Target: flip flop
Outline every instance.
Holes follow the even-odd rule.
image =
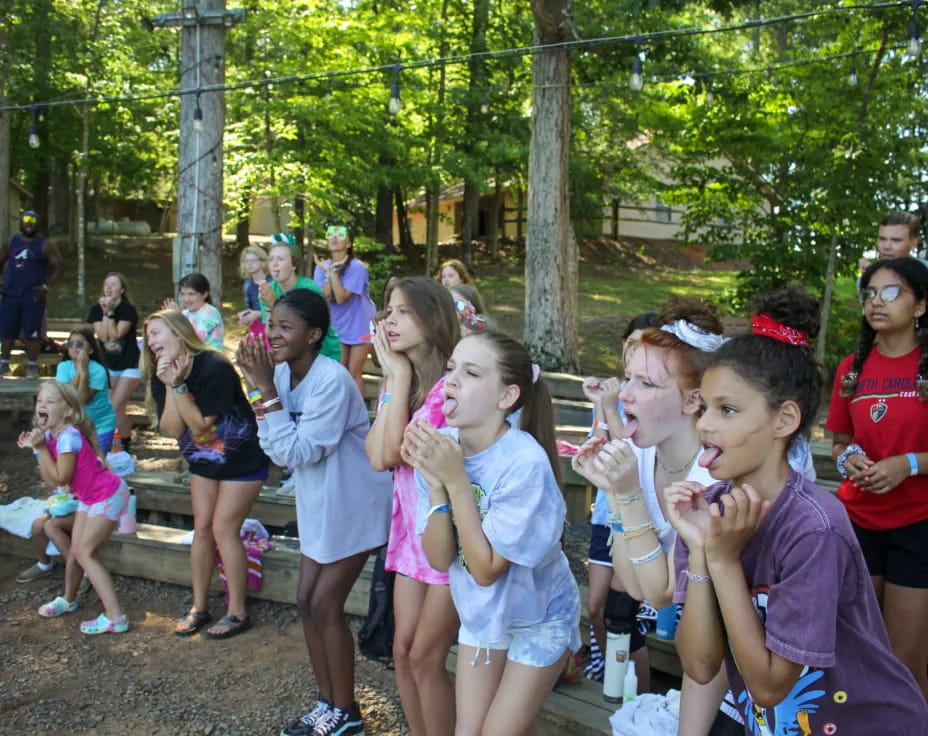
[[[113,620],[108,619],[105,614],[101,614],[95,619],[87,621],[81,623],[80,628],[81,632],[90,635],[94,635],[106,633],[125,633],[129,628],[129,624],[125,615]]]
[[[224,631],[214,633],[210,631],[205,632],[207,637],[214,639],[227,639],[249,630],[252,626],[252,622],[247,615],[241,619],[231,614],[223,617],[216,623],[216,626],[222,626],[226,627]]]
[[[191,636],[212,621],[211,615],[207,612],[202,612],[193,610],[189,610],[184,612],[177,624],[183,623],[185,628],[179,629],[175,628],[175,635],[183,637]]]

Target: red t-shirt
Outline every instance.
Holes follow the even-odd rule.
[[[833,388],[826,429],[852,435],[852,442],[861,446],[873,462],[910,452],[928,452],[928,402],[919,401],[916,381],[920,348],[916,348],[904,356],[893,358],[886,357],[874,346],[864,363],[854,396],[847,398],[840,396],[841,379],[851,368],[853,355],[847,357],[839,365]],[[928,475],[918,475],[907,478],[887,494],[876,494],[864,491],[849,480],[844,480],[838,490],[838,497],[843,501],[852,521],[862,527],[875,530],[892,529],[909,525],[928,519]]]

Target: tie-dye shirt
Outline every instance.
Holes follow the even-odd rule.
[[[198,337],[207,345],[219,351],[223,351],[224,324],[219,310],[211,304],[205,304],[197,311],[184,310],[183,313],[191,323]]]

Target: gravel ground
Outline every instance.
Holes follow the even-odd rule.
[[[116,575],[117,590],[133,626],[127,634],[87,637],[78,632],[79,621],[95,617],[102,610],[92,590],[83,596],[78,612],[54,620],[38,617],[37,607],[61,593],[61,568],[54,576],[26,585],[15,583],[15,575],[30,562],[0,553],[0,734],[66,733],[79,734],[205,734],[227,736],[278,733],[284,725],[312,705],[315,689],[295,606],[252,600],[248,606],[255,628],[228,641],[211,640],[199,634],[187,639],[173,636],[174,619],[190,604],[188,588]],[[356,660],[356,688],[369,736],[408,734],[391,670],[357,655]],[[22,496],[43,494],[31,456],[16,450],[9,433],[0,435],[0,505]],[[589,525],[577,525],[566,531],[567,551],[579,582],[586,582],[585,559]],[[132,448],[144,457],[146,445],[159,446],[154,436]],[[213,612],[222,609],[221,595],[212,602]],[[357,631],[362,621],[351,616],[351,626]]]

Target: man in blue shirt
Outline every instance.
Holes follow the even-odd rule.
[[[38,377],[37,361],[41,348],[48,285],[56,280],[60,267],[60,257],[56,248],[38,233],[38,214],[30,209],[22,214],[20,233],[16,234],[0,250],[0,266],[3,270],[2,295],[0,302],[0,377],[10,372],[10,356],[14,342],[18,337],[24,341],[28,360],[27,376]]]

